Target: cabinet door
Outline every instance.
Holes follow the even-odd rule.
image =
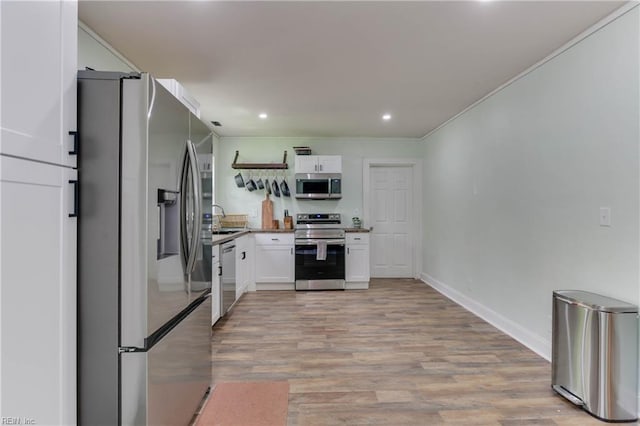
[[[367,282],[370,280],[369,259],[369,244],[356,244],[347,246],[347,251],[345,267],[345,281],[350,282]]]
[[[61,165],[76,166],[76,157],[68,154],[73,148],[73,138],[68,131],[76,131],[76,79],[77,57],[77,3],[73,1],[44,1],[40,2],[2,1],[0,5],[1,53],[0,90],[1,94],[1,126],[2,153]]]
[[[218,244],[212,247],[212,320],[212,325],[216,323],[221,316],[221,272],[219,251],[220,247]]]
[[[256,282],[276,282],[281,283],[294,281],[294,267],[293,246],[283,245],[266,246],[256,245],[255,256],[255,264]]]
[[[246,290],[249,273],[247,265],[248,245],[248,236],[245,235],[236,239],[236,299],[238,299]]]
[[[244,284],[245,292],[250,291],[255,291],[255,265],[254,261],[255,257],[255,246],[254,239],[253,235],[247,235],[246,237],[247,241],[246,246],[246,256],[242,261],[245,269],[244,274],[245,283]]]
[[[334,156],[318,156],[318,171],[324,173],[342,173],[342,156],[332,155]]]
[[[318,166],[318,156],[308,155],[300,155],[295,157],[295,173],[319,173]]]
[[[76,424],[76,240],[77,218],[68,216],[73,210],[73,187],[68,181],[77,179],[77,171],[69,168],[0,156],[0,226],[1,236],[0,259],[0,286],[2,294],[0,301],[0,344],[2,351],[0,362],[0,414],[2,418],[27,416],[40,424]]]

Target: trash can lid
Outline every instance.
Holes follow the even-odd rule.
[[[553,297],[558,298],[567,302],[582,305],[588,308],[604,312],[627,313],[638,313],[638,308],[636,305],[598,294],[584,291],[574,290],[557,290],[553,292]]]

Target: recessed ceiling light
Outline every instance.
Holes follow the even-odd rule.
[[[391,119],[391,115],[389,114],[384,114],[382,117],[383,120],[387,121]]]
[[[265,119],[269,116],[265,113],[260,113],[259,116],[260,119]]]

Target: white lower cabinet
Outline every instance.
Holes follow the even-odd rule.
[[[211,292],[212,304],[212,325],[216,323],[221,317],[221,276],[220,253],[220,246],[215,244],[212,248],[212,288]]]
[[[236,239],[236,301],[243,294],[248,291],[255,291],[253,252],[253,236],[248,234]]]
[[[0,414],[3,420],[18,418],[26,425],[27,418],[35,424],[66,425],[76,424],[76,276],[77,218],[69,215],[74,212],[74,183],[77,178],[77,171],[67,167],[62,167],[0,155],[0,231],[1,237],[0,260],[0,344],[2,351],[0,362]]]
[[[257,290],[269,289],[278,290],[293,289],[295,279],[294,270],[295,264],[294,259],[294,235],[291,233],[260,233],[255,235],[255,279]]]
[[[347,233],[346,238],[345,280],[347,289],[368,288],[370,277],[370,265],[369,234],[365,233]]]

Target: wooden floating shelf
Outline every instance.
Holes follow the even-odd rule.
[[[239,151],[236,151],[232,166],[233,169],[288,169],[287,158],[287,151],[284,151],[284,155],[282,163],[236,163],[239,155]]]

